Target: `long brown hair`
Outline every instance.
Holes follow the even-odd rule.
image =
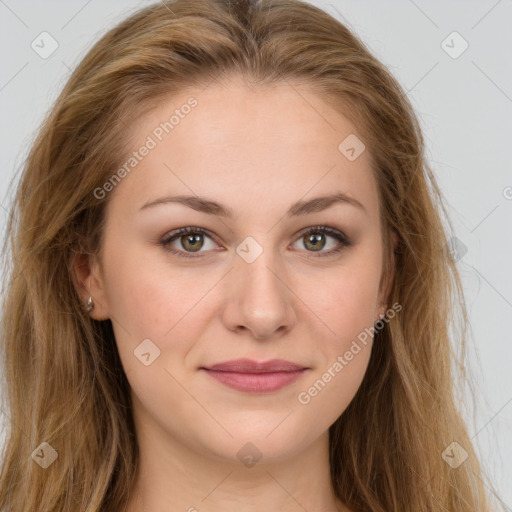
[[[203,84],[235,73],[263,84],[282,81],[306,83],[354,122],[371,154],[373,170],[378,185],[383,233],[396,232],[399,242],[393,254],[387,245],[387,270],[392,263],[396,273],[388,302],[402,305],[402,312],[377,332],[368,369],[358,393],[340,418],[330,428],[330,461],[332,485],[337,497],[357,512],[472,512],[488,510],[481,469],[456,403],[454,367],[463,370],[467,318],[461,283],[442,220],[443,198],[425,158],[424,142],[417,118],[406,95],[394,77],[344,25],[319,8],[297,0],[177,0],[171,3],[159,2],[132,15],[101,38],[74,71],[43,124],[27,158],[12,207],[4,249],[8,254],[1,340],[7,403],[4,407],[8,426],[0,480],[0,509],[20,511],[119,511],[130,493],[139,459],[127,380],[122,369],[110,321],[93,321],[83,309],[73,277],[74,256],[99,252],[107,197],[99,201],[93,191],[107,182],[125,158],[130,146],[128,125],[163,98],[185,86]],[[455,441],[469,456],[458,468],[452,467],[442,455]],[[452,350],[449,334],[452,319],[459,319],[455,342],[462,352]],[[59,458],[45,469],[35,462],[38,455],[51,461],[52,455]]]

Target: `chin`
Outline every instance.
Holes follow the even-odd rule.
[[[275,463],[284,461],[299,453],[323,433],[316,431],[306,432],[302,426],[300,433],[291,424],[283,425],[292,418],[285,419],[289,411],[283,415],[278,422],[261,422],[259,426],[252,424],[246,423],[227,429],[233,437],[220,428],[217,436],[212,436],[211,430],[202,434],[202,442],[204,449],[209,451],[216,457],[226,462],[242,463],[249,468],[256,464]]]

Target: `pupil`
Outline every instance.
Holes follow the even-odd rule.
[[[323,234],[319,234],[321,235],[310,235],[309,238],[309,243],[312,244],[313,247],[316,248],[320,247],[322,244],[322,240]]]
[[[186,238],[187,244],[190,244],[191,248],[194,249],[199,249],[200,247],[200,237],[203,235],[197,234],[193,234],[191,235],[187,235]]]

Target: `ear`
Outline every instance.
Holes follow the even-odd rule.
[[[377,308],[377,316],[375,319],[375,323],[384,316],[388,306],[390,293],[392,288],[395,275],[395,253],[398,243],[398,236],[395,231],[391,231],[390,249],[389,262],[389,266],[387,274],[382,276],[380,284]]]
[[[101,271],[99,262],[96,256],[88,254],[73,254],[71,267],[72,273],[73,283],[80,298],[81,303],[86,311],[86,303],[91,296],[95,307],[88,313],[90,317],[96,320],[105,320],[110,318],[107,299],[105,291],[104,280]]]

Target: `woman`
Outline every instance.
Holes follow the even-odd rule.
[[[422,133],[412,108],[398,83],[352,32],[320,9],[296,0],[238,1],[180,0],[146,7],[110,31],[91,49],[71,77],[46,120],[26,162],[9,223],[12,265],[4,304],[2,337],[10,424],[0,480],[0,509],[36,511],[231,511],[431,511],[470,512],[488,510],[481,471],[464,423],[456,409],[449,332],[454,294],[462,312],[459,344],[463,347],[466,316],[459,278],[441,221],[442,197],[425,159]]]

